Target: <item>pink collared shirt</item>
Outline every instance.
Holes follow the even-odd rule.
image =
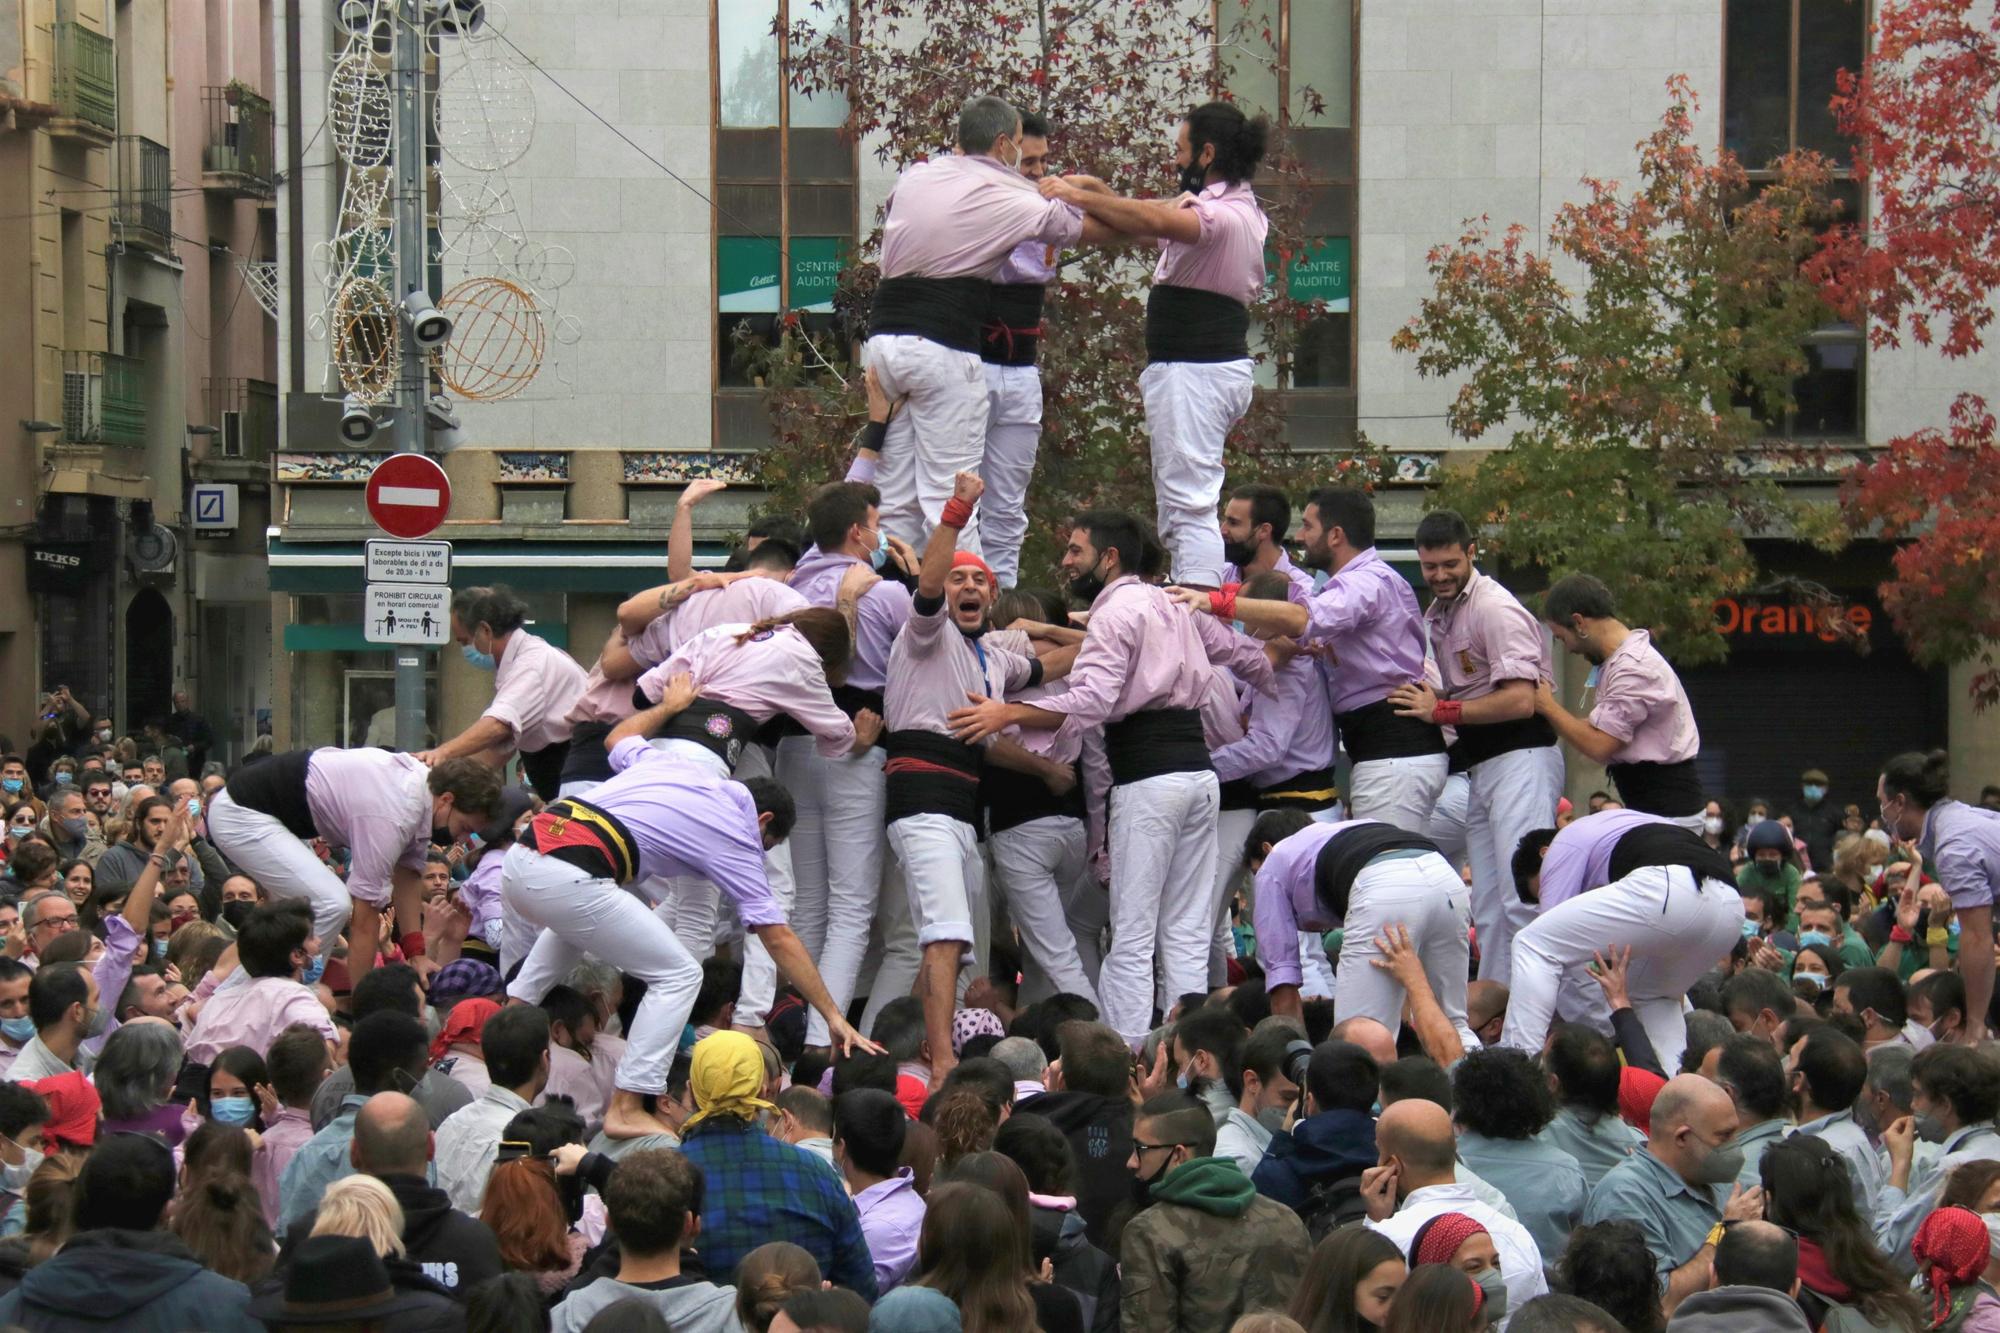
[[[957,153],[914,164],[901,172],[886,204],[881,257],[882,277],[995,278],[1017,246],[1031,240],[1063,249],[1079,243],[1084,215],[1076,207],[1043,198],[1034,183],[990,157]]]
[[[427,784],[430,770],[412,756],[375,749],[345,750],[327,746],[312,752],[306,779],[307,804],[320,835],[333,848],[346,848],[352,856],[346,885],[352,897],[380,908],[391,900],[394,868],[401,866],[421,872],[425,864],[432,826],[432,798]]]
[[[1033,671],[1034,659],[1008,650],[988,634],[977,640],[965,636],[951,620],[948,596],[928,615],[916,604],[891,649],[885,689],[885,730],[920,730],[952,735],[948,714],[968,705],[968,693],[979,693],[995,699],[1010,699],[1014,690],[1025,686]]]
[[[1153,280],[1155,284],[1204,289],[1250,306],[1263,295],[1267,281],[1264,248],[1270,222],[1258,203],[1250,183],[1215,182],[1194,195],[1183,196],[1177,207],[1193,210],[1201,224],[1201,235],[1193,244],[1162,239]]]
[[[1068,675],[1069,690],[1043,706],[1067,714],[1058,734],[1058,758],[1075,757],[1082,733],[1148,709],[1203,709],[1214,683],[1209,664],[1227,667],[1251,687],[1268,690],[1273,673],[1261,643],[1228,629],[1210,616],[1187,614],[1161,590],[1126,574],[1109,584],[1093,602],[1087,634]]]
[[[552,1041],[549,1046],[549,1075],[543,1094],[537,1098],[537,1104],[546,1104],[550,1096],[568,1096],[587,1125],[602,1120],[606,1102],[591,1062],[580,1054]]]
[[[1060,257],[1060,247],[1036,239],[1022,242],[1011,251],[995,276],[995,282],[1010,285],[1045,285],[1052,281],[1056,273]]]
[[[801,633],[789,626],[778,626],[740,644],[737,639],[751,628],[747,623],[712,627],[679,647],[671,656],[639,677],[638,690],[656,704],[673,676],[686,672],[703,695],[744,711],[761,724],[780,714],[790,716],[817,738],[817,752],[828,758],[841,758],[854,747],[854,724],[834,703],[820,658]]]
[[[275,1119],[266,1124],[253,1157],[252,1174],[268,1223],[275,1232],[282,1222],[279,1186],[284,1170],[301,1147],[314,1136],[309,1112],[282,1106]]]
[[[642,634],[628,641],[628,650],[643,669],[657,665],[690,640],[715,626],[726,624],[749,624],[808,608],[811,604],[781,578],[760,575],[735,581],[725,587],[694,593],[674,610],[653,620]]]
[[[1611,758],[1612,763],[1677,763],[1694,758],[1699,753],[1700,739],[1689,700],[1673,668],[1652,644],[1647,630],[1632,630],[1622,644],[1599,666],[1595,704],[1589,718],[1591,725],[1624,744]]]
[[[1445,698],[1461,702],[1490,695],[1504,682],[1554,680],[1549,636],[1533,615],[1498,581],[1474,569],[1465,590],[1450,602],[1434,601],[1425,614]]]
[[[1315,581],[1314,572],[1298,567],[1281,548],[1269,572],[1284,574],[1293,588],[1300,590],[1297,597],[1302,598],[1311,594]],[[1256,575],[1246,572],[1233,563],[1225,563],[1222,568],[1222,580],[1224,584],[1245,582]]]
[[[482,716],[503,722],[513,734],[514,746],[519,752],[531,754],[570,738],[570,714],[587,688],[586,672],[571,656],[522,628],[511,632],[496,669],[493,700]]]
[[[267,1052],[286,1028],[296,1023],[311,1027],[332,1043],[338,1036],[327,1013],[313,990],[288,977],[247,978],[237,981],[234,973],[208,997],[185,1041],[186,1057],[198,1064],[210,1064],[221,1051],[240,1044],[261,1053]]]
[[[1295,592],[1290,599],[1308,610],[1308,626],[1300,638],[1302,644],[1326,644],[1332,654],[1327,675],[1329,701],[1334,713],[1347,713],[1384,700],[1392,689],[1423,677],[1425,648],[1422,618],[1411,584],[1372,547],[1360,553],[1330,577],[1317,594]]]

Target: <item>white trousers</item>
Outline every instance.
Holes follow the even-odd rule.
[[[829,759],[819,756],[809,735],[783,738],[778,747],[776,774],[795,799],[796,821],[789,841],[796,891],[793,927],[816,964],[837,1008],[844,1012],[854,998],[883,886],[885,853],[883,749],[875,747],[858,756]],[[808,1045],[826,1045],[830,1039],[825,1019],[815,1010],[808,1021]]]
[[[1520,900],[1511,873],[1511,859],[1522,837],[1531,831],[1553,827],[1563,780],[1563,763],[1559,746],[1545,746],[1507,752],[1473,765],[1469,771],[1467,844],[1473,875],[1473,920],[1478,929],[1481,978],[1508,984],[1512,939],[1535,919],[1536,907]]]
[[[938,942],[958,942],[970,947],[974,940],[973,922],[987,910],[984,880],[984,864],[972,825],[942,813],[920,813],[902,817],[887,825],[888,841],[903,874],[912,919],[920,948]]]
[[[744,931],[743,978],[736,1011],[738,1022],[748,1026],[762,1026],[775,1000],[777,979],[776,966],[756,931]],[[789,839],[765,853],[765,868],[772,891],[789,920],[794,910],[796,891]],[[747,745],[738,760],[736,778],[774,777],[774,760],[771,751],[761,744]]]
[[[1515,938],[1512,979],[1501,1044],[1539,1054],[1556,1011],[1559,992],[1595,985],[1586,972],[1595,952],[1630,946],[1628,987],[1634,1010],[1666,1071],[1678,1070],[1686,1038],[1682,1008],[1687,988],[1730,950],[1741,931],[1742,903],[1736,888],[1712,878],[1697,884],[1692,872],[1682,867],[1642,867],[1609,885],[1580,894],[1548,910]]]
[[[216,794],[207,808],[208,835],[227,860],[262,886],[272,900],[298,899],[306,901],[312,908],[315,935],[329,951],[349,920],[353,901],[349,888],[320,858],[276,817],[237,804],[224,789]]]
[[[871,1032],[882,1008],[895,999],[914,994],[923,958],[901,871],[893,856],[888,856],[874,919],[856,990],[869,996],[862,1012],[860,1030]],[[961,971],[957,992],[960,999],[971,974]],[[975,936],[982,935],[984,930],[975,922]],[[980,946],[975,942],[975,957]]]
[[[1242,873],[1245,862],[1245,843],[1259,813],[1254,809],[1220,810],[1217,819],[1217,849],[1213,899],[1213,929],[1208,952],[1208,989],[1213,990],[1227,983],[1227,958],[1233,955],[1233,938],[1228,911],[1232,894]]]
[[[957,472],[978,472],[986,444],[988,393],[983,362],[976,353],[959,351],[916,335],[884,334],[869,337],[864,347],[864,364],[875,371],[882,388],[892,398],[906,398],[888,428],[875,481],[881,494],[880,521],[884,530],[921,550],[953,492]],[[976,512],[958,536],[958,549],[980,554],[980,514]]]
[[[508,913],[522,918],[542,931],[507,994],[534,1004],[588,955],[644,981],[647,987],[631,1028],[615,1080],[617,1088],[640,1094],[664,1093],[671,1063],[700,987],[701,969],[669,928],[637,898],[609,880],[597,878],[571,864],[518,845],[508,851],[502,873],[503,902]]]
[[[982,552],[1002,588],[1012,587],[1017,583],[1019,551],[1027,529],[1025,500],[1035,465],[1042,420],[1042,385],[1037,366],[1003,366],[983,363],[989,404],[984,453],[979,471],[986,488],[980,507]]]
[[[1410,832],[1425,834],[1447,780],[1448,758],[1441,753],[1432,755],[1403,756],[1363,761],[1352,765],[1347,786],[1348,803],[1354,819],[1375,819]]]
[[[1464,772],[1449,775],[1441,789],[1424,833],[1440,850],[1454,867],[1463,870],[1468,863],[1470,779]]]
[[[1479,1043],[1467,1024],[1465,1006],[1469,957],[1470,896],[1460,877],[1441,856],[1424,855],[1371,862],[1356,876],[1350,895],[1334,991],[1336,1015],[1342,1019],[1365,1015],[1396,1031],[1400,1027],[1407,993],[1388,973],[1371,965],[1371,960],[1382,956],[1374,941],[1392,924],[1407,927],[1429,983],[1469,1051]]]
[[[1105,1022],[1137,1049],[1150,1031],[1155,1007],[1165,1010],[1182,994],[1206,990],[1207,949],[1211,934],[1220,786],[1212,771],[1171,773],[1112,787],[1107,841],[1111,862],[1110,912],[1112,941],[1098,980]]]
[[[1003,898],[1022,945],[1023,1004],[1060,992],[1080,995],[1098,1004],[1094,965],[1086,962],[1087,955],[1100,965],[1102,956],[1094,928],[1087,931],[1074,909],[1084,893],[1102,901],[1104,895],[1091,879],[1087,864],[1087,834],[1083,821],[1074,818],[1051,816],[1025,822],[990,834],[987,844],[992,857],[995,887]]]
[[[1160,538],[1172,553],[1174,581],[1204,586],[1219,586],[1224,556],[1217,515],[1224,474],[1223,453],[1226,436],[1251,405],[1255,362],[1247,358],[1219,363],[1159,362],[1146,366],[1139,381],[1150,440]]]

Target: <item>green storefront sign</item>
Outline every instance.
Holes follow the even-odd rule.
[[[1294,301],[1305,302],[1322,299],[1330,312],[1345,313],[1351,310],[1352,271],[1351,266],[1351,239],[1347,237],[1327,237],[1307,241],[1304,252],[1294,257],[1289,266],[1289,295]],[[1266,249],[1267,270],[1273,275],[1274,286],[1280,265],[1275,250]]]
[[[723,313],[777,313],[780,308],[780,250],[775,239],[724,236],[717,240],[718,310]],[[794,237],[790,243],[790,273],[786,287],[787,307],[796,311],[829,312],[849,242],[843,237]]]

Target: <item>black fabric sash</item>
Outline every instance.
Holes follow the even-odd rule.
[[[1436,845],[1428,839],[1388,824],[1371,823],[1348,829],[1329,838],[1318,853],[1315,864],[1315,891],[1320,904],[1337,920],[1344,921],[1354,881],[1372,860],[1387,852],[1403,850],[1438,852]]]
[[[1625,805],[1640,812],[1673,818],[1687,817],[1704,808],[1706,799],[1692,759],[1673,763],[1638,762],[1610,764],[1607,769]]]
[[[1199,713],[1196,709],[1168,708],[1139,711],[1103,727],[1106,750],[1114,786],[1125,785],[1170,773],[1213,771]]]
[[[994,284],[991,289],[982,336],[981,357],[988,365],[1033,366],[1036,361],[1039,338],[1042,332],[1042,314],[1046,289],[1043,284]]]
[[[657,734],[658,738],[691,741],[717,755],[732,772],[745,745],[751,741],[759,729],[757,721],[745,711],[711,697],[698,696],[687,708],[671,717]]]
[[[568,754],[573,742],[573,738],[554,742],[535,752],[519,752],[522,772],[535,791],[546,801],[552,801],[558,797]]]
[[[888,732],[883,739],[887,758],[885,764],[885,824],[915,814],[943,814],[976,827],[982,763],[982,752],[949,736],[917,728]]]
[[[990,280],[969,277],[939,279],[909,276],[883,279],[878,285],[870,319],[869,334],[902,334],[923,337],[948,347],[977,355],[981,350],[981,324],[988,307]]]
[[[1458,744],[1468,768],[1489,759],[1516,751],[1557,745],[1557,737],[1550,722],[1536,714],[1529,717],[1496,723],[1482,724],[1458,724]]]
[[[298,750],[276,755],[266,760],[240,767],[228,779],[225,789],[235,804],[276,818],[292,834],[306,842],[319,836],[306,795],[306,785],[312,750]]]
[[[1397,716],[1393,705],[1385,699],[1335,716],[1340,742],[1353,762],[1444,753],[1446,749],[1440,728],[1415,718]]]
[[[573,797],[558,800],[531,821],[525,840],[537,852],[571,864],[598,878],[609,879],[624,886],[638,878],[639,862],[638,844],[620,818],[601,807]]]
[[[1220,783],[1220,811],[1255,810],[1259,808],[1259,794],[1257,788],[1246,778],[1241,778]]]
[[[986,765],[981,776],[980,801],[985,809],[989,833],[998,833],[1041,818],[1071,818],[1082,820],[1087,816],[1081,780],[1064,796],[1055,795],[1040,778],[996,765]]]
[[[1260,789],[1257,794],[1258,810],[1295,809],[1312,812],[1329,808],[1339,799],[1337,773],[1332,767],[1294,774],[1285,780]]]
[[[1697,880],[1714,879],[1733,886],[1734,872],[1726,852],[1707,845],[1700,835],[1679,826],[1667,824],[1647,824],[1624,833],[1614,846],[1608,869],[1609,882],[1615,882],[1642,868],[1679,866],[1690,870]]]
[[[864,689],[845,685],[833,685],[830,691],[837,706],[852,719],[864,709],[874,712],[879,716],[884,714],[885,708],[884,694],[880,691]]]
[[[614,727],[611,723],[584,722],[575,724],[559,777],[560,783],[608,781],[613,775],[604,741]]]
[[[1244,359],[1249,356],[1247,341],[1248,313],[1246,305],[1223,295],[1195,288],[1156,283],[1149,292],[1145,331],[1148,363],[1167,362],[1217,363]]]

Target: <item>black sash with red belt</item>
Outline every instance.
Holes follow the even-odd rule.
[[[531,821],[525,840],[538,853],[569,863],[595,877],[625,885],[637,880],[639,867],[638,844],[624,824],[616,816],[599,807],[573,797],[557,801]]]
[[[1033,366],[1036,362],[1039,339],[1043,332],[1042,313],[1046,289],[1042,283],[1027,284],[996,284],[992,286],[982,333],[981,358],[985,363],[1008,366]]]
[[[978,801],[982,764],[981,751],[950,736],[919,729],[893,731],[885,735],[885,824],[915,814],[943,814],[976,827],[978,822]]]

